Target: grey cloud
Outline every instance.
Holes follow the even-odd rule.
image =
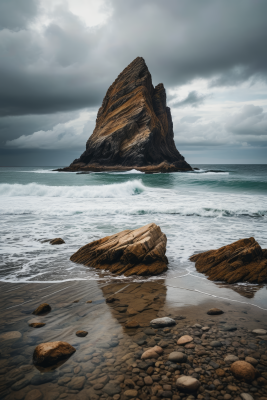
[[[38,5],[39,5],[37,0],[0,0],[0,29],[10,29],[16,31],[24,28],[28,25],[29,21],[33,19],[36,15],[39,9]]]
[[[185,106],[197,107],[204,102],[204,100],[209,96],[205,95],[200,95],[195,91],[191,91],[185,99],[179,102],[176,102],[172,103],[172,107],[187,107]]]
[[[227,128],[232,132],[239,135],[252,136],[265,136],[267,140],[267,112],[264,112],[263,108],[252,104],[243,107],[241,111],[230,118],[227,124]]]
[[[199,116],[187,115],[189,116],[186,116],[182,117],[180,121],[183,122],[190,123],[194,123],[200,119],[202,118]]]
[[[32,113],[48,113],[99,105],[108,87],[126,65],[137,56],[143,56],[146,60],[155,84],[162,82],[167,86],[176,86],[198,77],[214,78],[213,84],[222,84],[223,75],[229,75],[232,70],[236,70],[232,84],[238,79],[246,79],[257,74],[266,76],[267,57],[265,47],[267,36],[266,20],[267,4],[265,0],[258,0],[256,5],[249,0],[237,0],[231,3],[218,0],[191,0],[168,0],[168,8],[162,0],[117,0],[111,2],[113,13],[107,23],[98,27],[89,28],[79,19],[62,6],[55,9],[51,22],[44,31],[37,31],[29,28],[20,32],[0,31],[0,72],[1,76],[0,93],[0,115],[22,115]],[[10,12],[10,29],[18,25],[15,14]],[[32,5],[30,1],[26,2],[12,0],[12,9],[19,7],[21,3]],[[30,21],[36,11],[33,5],[30,13],[21,14]]]

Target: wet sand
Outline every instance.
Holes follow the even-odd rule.
[[[192,375],[196,374],[202,385],[200,391],[193,396],[200,398],[217,398],[221,400],[239,397],[242,392],[250,393],[256,399],[267,397],[267,386],[256,380],[252,383],[239,383],[231,374],[223,358],[228,354],[237,354],[242,361],[247,355],[253,355],[257,362],[257,368],[262,379],[267,379],[267,337],[258,337],[250,332],[256,328],[267,329],[266,311],[249,303],[249,298],[253,298],[253,293],[247,293],[247,297],[243,297],[238,294],[239,302],[209,296],[194,289],[183,290],[175,278],[150,282],[142,282],[120,281],[112,283],[101,281],[76,281],[57,283],[0,283],[0,308],[1,312],[0,333],[0,398],[21,400],[92,399],[126,399],[130,398],[153,399],[164,397],[176,400],[187,396],[175,388],[175,380],[179,374]],[[53,370],[37,369],[32,363],[33,351],[38,344],[57,340],[66,341],[76,348],[76,352],[62,364]],[[148,348],[163,342],[163,355],[157,360],[149,360],[146,364],[140,360],[142,353]],[[188,355],[188,363],[180,368],[167,364],[168,354],[178,349]],[[150,323],[153,318],[168,316],[175,319],[176,325],[170,328],[151,330]],[[194,346],[190,349],[181,348],[176,344],[178,337],[188,332],[194,339]],[[201,354],[204,348],[209,359],[218,362],[225,371],[223,377],[219,377],[216,373],[217,368],[210,367]],[[42,302],[51,305],[52,311],[43,316],[36,316],[31,314]],[[207,315],[207,311],[214,307],[222,309],[224,314],[216,316]],[[203,331],[191,327],[195,324],[210,327],[206,337]],[[28,325],[33,322],[41,322],[47,324],[41,328],[35,329]],[[211,341],[222,339],[222,346],[217,349],[211,346]],[[88,335],[82,338],[75,335],[78,330],[88,331]],[[134,320],[139,327],[129,329],[125,325]],[[226,288],[219,288],[220,297],[224,297]],[[106,303],[106,298],[116,297],[113,303]],[[235,390],[229,389],[229,382],[234,384]],[[212,383],[217,379],[221,383],[216,386]],[[137,391],[130,394],[124,394],[130,390]],[[153,383],[148,383],[151,376]],[[197,372],[197,368],[203,369]]]

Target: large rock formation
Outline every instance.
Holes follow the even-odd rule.
[[[147,172],[164,172],[192,170],[191,166],[185,161],[183,156],[177,150],[174,141],[173,125],[170,108],[166,106],[166,94],[163,84],[159,84],[154,88],[149,70],[143,58],[137,57],[132,63],[128,65],[109,88],[104,98],[102,105],[98,111],[95,129],[86,144],[86,151],[68,167],[62,170],[69,171],[92,171],[115,170],[125,170],[136,169]]]
[[[167,239],[165,235],[161,231],[160,227],[153,223],[134,230],[126,230],[121,232],[90,243],[82,247],[70,257],[70,260],[79,263],[102,270],[106,270],[119,275],[124,274],[125,276],[136,275],[157,275],[167,270],[167,265],[168,261],[165,255]]]
[[[239,240],[229,245],[222,247],[217,250],[212,250],[191,256],[190,260],[196,263],[195,266],[198,271],[206,274],[210,280],[217,281],[225,281],[229,283],[243,282],[258,283],[262,283],[267,282],[267,250],[261,248],[257,241],[253,238],[243,239]]]

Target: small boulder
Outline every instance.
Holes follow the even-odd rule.
[[[224,313],[225,312],[217,308],[213,308],[209,310],[208,310],[207,314],[210,315],[219,315]]]
[[[41,400],[43,397],[42,393],[37,389],[33,389],[35,390],[30,390],[26,395],[25,400]]]
[[[163,353],[163,349],[159,346],[155,346],[152,348],[147,350],[142,354],[141,359],[144,359],[157,358]]]
[[[128,397],[129,398],[136,398],[138,394],[138,391],[134,389],[129,389],[131,390],[127,390],[124,392],[124,396]]]
[[[76,336],[80,337],[84,337],[87,336],[88,333],[89,332],[80,330],[76,332]]]
[[[243,379],[247,381],[253,381],[255,377],[256,372],[253,366],[249,363],[245,361],[237,361],[232,364],[230,369],[234,376],[238,379]]]
[[[250,394],[246,393],[241,393],[241,395],[240,395],[242,399],[243,400],[254,400],[252,396]]]
[[[193,338],[192,337],[188,335],[183,335],[185,336],[180,337],[177,342],[178,345],[184,345],[193,341]]]
[[[176,382],[176,386],[179,387],[177,388],[183,392],[193,392],[197,391],[200,386],[200,382],[196,379],[190,376],[182,376],[178,378]]]
[[[60,238],[56,238],[51,240],[50,239],[50,244],[53,245],[58,245],[63,244],[66,242],[62,239]]]
[[[47,313],[51,311],[51,306],[49,304],[45,303],[44,303],[40,305],[39,304],[38,308],[34,310],[32,314],[37,315],[39,315]]]
[[[45,323],[36,322],[34,323],[30,323],[29,326],[35,328],[40,328],[46,325]]]
[[[33,364],[46,367],[57,363],[58,362],[71,356],[76,350],[73,346],[66,342],[58,341],[53,342],[49,342],[40,344],[35,348],[33,355]]]
[[[169,361],[173,362],[182,363],[186,363],[187,359],[187,357],[184,353],[180,352],[173,352],[169,354],[168,359]]]

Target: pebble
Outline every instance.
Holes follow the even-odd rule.
[[[158,318],[151,321],[150,320],[150,325],[154,327],[167,327],[171,326],[176,325],[176,323],[174,319],[168,317],[164,317],[162,318]]]
[[[223,311],[217,308],[213,308],[209,310],[208,310],[207,314],[210,315],[219,315],[224,313]]]
[[[210,346],[215,347],[221,347],[222,345],[223,344],[219,341],[212,341],[210,344]]]
[[[231,355],[227,355],[224,359],[225,362],[228,363],[232,363],[239,360],[239,358],[237,356],[233,355],[229,354]]]
[[[141,359],[146,359],[157,358],[162,354],[163,350],[162,348],[158,346],[154,346],[154,347],[146,351],[142,354]]]
[[[153,381],[151,377],[150,376],[146,376],[145,378],[144,376],[144,380],[145,384],[149,386],[153,384]]]
[[[104,387],[102,390],[102,391],[110,396],[112,396],[121,392],[121,388],[119,383],[115,380],[111,381],[109,381]],[[136,390],[136,394],[137,396],[137,392]]]
[[[131,390],[126,390],[124,393],[125,396],[129,398],[136,398],[138,394],[138,391],[134,389],[129,389]]]
[[[176,386],[177,386],[179,390],[184,391],[193,392],[197,390],[200,386],[200,382],[196,379],[189,376],[181,376],[183,377],[179,377],[176,382]]]
[[[185,336],[180,337],[177,342],[178,345],[184,345],[193,341],[193,338],[192,337],[188,335],[183,335]]]
[[[185,363],[187,361],[187,357],[184,353],[180,352],[173,352],[169,354],[168,359],[169,361],[181,363]]]
[[[246,393],[241,393],[241,395],[240,395],[242,399],[243,400],[253,400],[253,398],[250,394]]]
[[[80,337],[84,337],[87,336],[88,332],[86,331],[80,330],[76,332],[76,336]]]
[[[29,326],[35,328],[40,328],[46,325],[45,323],[41,323],[38,322],[34,323],[30,323]]]
[[[251,332],[258,335],[266,335],[267,333],[267,331],[263,329],[256,329]]]
[[[255,358],[247,356],[245,359],[245,361],[253,365],[254,366],[255,366],[259,363],[258,362]]]

